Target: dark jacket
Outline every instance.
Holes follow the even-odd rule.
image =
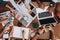
[[[6,2],[2,0],[0,0],[0,5],[5,6],[6,6]]]

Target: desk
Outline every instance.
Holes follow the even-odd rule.
[[[60,23],[56,25],[57,26],[53,28],[56,36],[59,38],[60,38]],[[10,9],[4,7],[4,9],[1,5],[0,7],[0,12],[7,11]],[[14,25],[18,25],[17,24],[19,21],[16,19],[14,19]],[[34,29],[32,26],[32,23],[31,25],[30,23],[29,28]],[[38,22],[38,20],[36,19],[32,22]],[[2,29],[2,25],[0,23],[0,29]],[[46,36],[45,34],[44,38]],[[40,35],[40,37],[41,37],[41,36]]]
[[[55,26],[57,27],[53,27],[55,34],[59,39],[60,37],[60,23]],[[14,25],[18,25],[17,24],[19,21],[16,19],[14,19]],[[29,26],[29,28],[36,30],[32,27],[32,22]],[[38,22],[38,20],[36,19],[34,19],[33,22]],[[0,23],[0,28],[1,30],[2,26]],[[45,34],[44,38],[46,36]],[[41,35],[40,34],[40,36],[41,36]]]

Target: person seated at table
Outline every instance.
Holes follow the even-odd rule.
[[[40,4],[40,7],[35,10],[40,10],[38,11],[36,12],[39,13],[46,12],[49,6],[53,1],[51,0],[39,0]]]
[[[57,2],[56,4],[55,11],[55,15],[58,23],[60,23],[60,2]]]
[[[28,10],[29,8],[29,12],[32,16],[33,13],[36,14],[36,8],[39,8],[39,5],[38,0],[31,0],[30,4],[29,2],[29,6]]]
[[[14,21],[11,14],[10,10],[13,10],[13,8],[11,8],[7,2],[2,0],[0,0],[0,6],[3,6],[1,7],[5,9],[2,9],[1,15],[2,14],[4,14],[0,16],[4,18],[0,18],[2,19],[0,20],[2,24],[2,30],[1,28],[0,38],[2,36],[4,31],[6,27],[13,26],[13,22],[11,21]],[[8,8],[6,11],[5,8]],[[5,10],[5,11],[4,12],[4,10]],[[12,24],[12,25],[11,26],[11,24]]]
[[[35,32],[34,37],[33,35],[32,40],[37,40],[39,35],[43,34],[45,32],[43,28],[44,27],[42,27],[38,28]]]
[[[32,40],[37,40],[40,37],[40,34],[41,36],[47,33],[47,35],[43,37],[43,38],[41,37],[43,39],[44,37],[47,38],[48,35],[50,36],[48,37],[49,39],[54,39],[53,37],[54,37],[54,31],[51,26],[46,26],[46,27],[40,28],[37,30],[36,35],[32,38]],[[49,34],[48,34],[49,33]]]
[[[53,12],[54,14],[55,8],[55,2],[53,2],[49,5],[48,10],[48,12],[51,13]]]

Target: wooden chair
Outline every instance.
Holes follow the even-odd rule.
[[[26,28],[14,26],[10,34],[9,39],[9,40],[16,39],[24,39],[22,40],[28,39],[29,40],[29,28]]]

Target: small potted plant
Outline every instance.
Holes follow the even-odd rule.
[[[38,28],[39,26],[38,22],[32,22],[33,29],[34,28]]]

